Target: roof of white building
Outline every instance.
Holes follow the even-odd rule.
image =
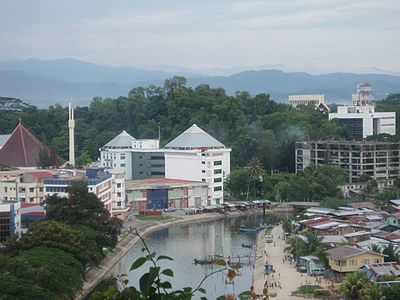
[[[125,147],[131,148],[132,146],[132,142],[136,140],[134,137],[129,134],[124,130],[119,135],[115,137],[104,146],[106,148],[127,148]]]
[[[0,135],[0,149],[3,145],[7,140],[10,136],[10,134],[3,134],[5,135]]]
[[[200,148],[204,147],[209,148],[226,148],[223,144],[213,137],[207,133],[195,124],[189,128],[166,145],[165,148],[174,149],[183,149]]]

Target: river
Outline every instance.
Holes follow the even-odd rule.
[[[253,268],[253,263],[248,257],[255,257],[255,248],[243,248],[242,244],[256,244],[256,233],[239,233],[237,228],[241,225],[249,226],[256,226],[263,221],[263,216],[241,216],[197,223],[177,224],[156,231],[145,237],[146,242],[150,249],[160,255],[167,255],[173,258],[174,262],[164,261],[160,265],[164,268],[171,268],[174,273],[174,277],[170,279],[174,289],[178,289],[189,286],[196,287],[205,276],[221,267],[214,265],[196,265],[192,262],[195,258],[202,259],[208,256],[217,254],[226,257],[241,257],[242,267],[239,275],[233,283],[228,283],[226,273],[217,273],[206,279],[202,286],[206,290],[208,299],[214,299],[222,295],[230,294],[237,295],[251,287]],[[150,265],[146,265],[129,273],[131,263],[144,254],[140,251],[144,246],[140,243],[136,243],[113,270],[114,275],[128,274],[129,285],[138,286],[139,279],[143,273]],[[267,223],[276,222],[277,215],[269,215],[266,219]],[[200,298],[200,294],[196,294],[195,300]]]

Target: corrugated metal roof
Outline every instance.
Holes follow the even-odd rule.
[[[368,252],[371,253],[371,251],[367,251],[363,249],[358,248],[349,246],[343,246],[335,248],[326,251],[328,258],[335,260],[340,260],[344,258]],[[378,253],[375,254],[379,255]]]
[[[104,146],[104,148],[122,148],[120,147],[131,148],[132,146],[132,142],[136,140],[134,137],[129,134],[124,130],[119,135],[115,137]]]
[[[195,124],[188,129],[182,133],[165,146],[166,149],[185,149],[200,148],[204,147],[209,148],[226,148],[223,144],[213,137],[207,133]]]

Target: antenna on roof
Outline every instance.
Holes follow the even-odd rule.
[[[158,123],[158,139],[160,143],[161,134],[160,127],[160,123]]]

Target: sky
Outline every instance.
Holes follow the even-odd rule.
[[[129,66],[155,69],[168,66],[173,66],[193,70],[210,70],[267,67],[315,73],[342,72],[368,72],[372,70],[400,73],[400,0],[394,0],[226,0],[112,0],[0,0],[0,60],[37,58],[42,59],[73,58],[99,64],[118,66]]]

